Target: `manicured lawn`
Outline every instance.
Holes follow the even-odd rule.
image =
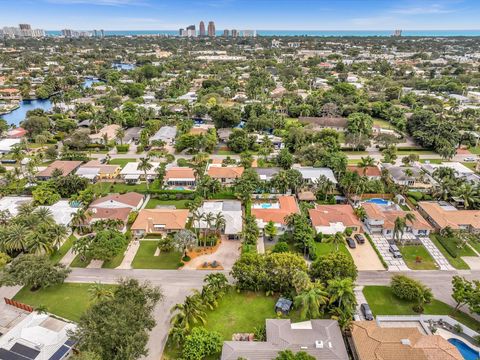
[[[470,269],[468,265],[462,260],[460,256],[456,258],[453,258],[438,240],[435,235],[436,234],[430,234],[431,239],[435,245],[445,257],[454,268],[461,270],[466,270]]]
[[[26,288],[24,288],[13,298],[18,301],[32,306],[35,308],[40,306],[45,307],[47,311],[64,318],[74,321],[78,321],[81,315],[91,304],[90,297],[88,293],[88,289],[93,284],[75,283],[66,283],[50,287],[33,292]],[[113,288],[115,285],[104,285]]]
[[[469,244],[478,252],[480,253],[480,241],[469,240]]]
[[[112,159],[107,163],[110,164],[114,165],[118,165],[123,169],[126,165],[127,163],[132,162],[136,162],[137,160],[138,159],[130,158],[115,158],[117,159]]]
[[[382,119],[375,118],[374,120],[374,124],[375,126],[379,126],[385,129],[397,130],[396,129],[396,127],[387,121]]]
[[[356,165],[358,164],[363,160],[359,159],[348,159],[348,165]]]
[[[70,265],[70,267],[85,268],[88,266],[91,260],[92,259],[87,259],[87,261],[83,262],[81,259],[80,255],[77,255],[74,259]]]
[[[437,269],[436,263],[427,250],[423,245],[407,245],[403,246],[398,246],[408,267],[413,270],[433,270]],[[421,258],[420,262],[416,261],[417,257]]]
[[[102,264],[102,268],[106,268],[113,269],[119,266],[122,262],[124,258],[126,249],[127,249],[128,244],[127,242],[120,253],[112,259],[108,261],[106,261]]]
[[[233,152],[235,151],[227,150],[219,150],[215,152],[217,153],[215,154],[222,155],[236,155],[237,153]]]
[[[467,149],[473,154],[475,154],[480,155],[480,146],[476,147],[471,147]]]
[[[371,308],[374,315],[417,315],[412,309],[413,303],[408,301],[397,299],[388,286],[365,286],[363,292],[367,301]],[[424,313],[430,315],[449,315],[474,330],[480,329],[480,323],[468,315],[460,311],[453,316],[451,315],[453,311],[452,307],[438,300],[433,300],[432,303],[425,305],[425,309]]]
[[[187,208],[186,204],[188,200],[166,200],[154,199],[150,199],[146,206],[146,209],[154,209],[158,206],[164,206],[173,205],[178,209],[185,209]]]
[[[132,268],[137,269],[177,269],[181,260],[181,253],[175,251],[167,252],[163,252],[158,256],[154,256],[157,247],[158,241],[144,240],[140,242],[140,246],[138,250],[132,263]]]
[[[362,155],[362,156],[370,154],[366,151],[342,151],[344,154],[348,156],[349,155]]]
[[[443,162],[443,160],[441,159],[420,159],[419,162],[422,163],[426,163],[428,160],[428,163],[433,164],[442,164]]]
[[[476,162],[462,162],[462,164],[471,170],[476,171]]]
[[[397,152],[398,155],[407,155],[411,154],[424,155],[436,155],[437,153],[433,152],[435,151],[425,150],[402,150],[400,147]]]
[[[317,256],[322,256],[336,251],[335,246],[336,245],[326,242],[320,242],[322,243],[315,242],[315,248]],[[342,252],[346,254],[350,257],[351,257],[350,253],[344,244],[341,244],[338,249],[339,252]]]
[[[70,235],[65,241],[60,248],[53,253],[50,257],[51,261],[56,264],[57,263],[61,260],[70,249],[72,246],[76,238],[72,235]]]
[[[97,194],[106,195],[109,193],[119,193],[134,192],[147,193],[147,188],[146,183],[135,184],[115,183],[101,182],[95,183],[97,184],[92,185]],[[150,190],[158,189],[158,185],[154,182],[154,183],[150,184]]]

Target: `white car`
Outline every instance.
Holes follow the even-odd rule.
[[[476,161],[476,157],[465,157],[464,160],[466,162],[472,162]]]

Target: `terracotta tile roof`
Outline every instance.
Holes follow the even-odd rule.
[[[101,174],[114,174],[121,167],[118,165],[103,164],[99,162],[101,161],[96,160],[92,160],[81,166],[81,168],[99,168]]]
[[[298,205],[294,196],[278,196],[279,207],[278,209],[273,208],[267,209],[251,209],[251,214],[257,218],[262,220],[266,223],[270,221],[280,224],[285,224],[285,217],[291,214],[300,213]]]
[[[418,204],[420,209],[424,211],[440,228],[444,228],[449,226],[453,229],[459,229],[461,225],[468,225],[476,229],[480,229],[480,210],[447,210],[442,208],[438,203],[434,202],[419,202]]]
[[[355,165],[350,165],[348,166],[347,167],[347,171],[354,172],[355,172],[361,176],[374,177],[380,177],[381,173],[380,169],[376,166],[369,166],[365,168],[360,167]]]
[[[109,219],[116,220],[120,220],[124,223],[126,223],[129,215],[132,209],[130,208],[104,208],[90,207],[89,210],[91,213],[88,222],[91,222],[95,220],[100,220],[104,219],[105,220]]]
[[[45,169],[41,171],[36,174],[37,177],[50,177],[55,169],[60,169],[62,172],[62,176],[66,176],[68,175],[78,168],[82,163],[81,161],[67,161],[57,160],[52,163]]]
[[[245,168],[241,167],[236,167],[230,166],[226,167],[216,166],[210,166],[207,172],[207,173],[210,177],[219,179],[223,178],[234,179],[240,177],[243,173]]]
[[[406,211],[394,209],[389,207],[385,207],[372,203],[363,203],[362,206],[365,210],[368,218],[373,219],[380,220],[384,219],[384,223],[383,227],[386,229],[394,229],[394,223],[397,217],[404,217],[408,213],[413,213],[415,216],[415,220],[411,224],[414,229],[427,230],[433,230],[430,224],[416,211]]]
[[[354,321],[352,328],[352,337],[359,360],[396,360],[400,359],[411,360],[464,360],[457,348],[438,335],[422,335],[417,328],[397,327],[379,327],[375,321]]]
[[[311,221],[313,226],[328,226],[332,223],[336,223],[340,222],[347,227],[357,227],[361,228],[361,223],[355,214],[352,205],[316,205],[315,209],[309,209],[309,213]]]
[[[152,232],[156,232],[156,230],[180,230],[185,228],[189,211],[186,209],[142,209],[139,213],[134,223],[131,228],[133,230],[143,230],[148,233]],[[161,228],[155,228],[155,225],[161,225]]]
[[[194,127],[190,129],[189,134],[192,135],[200,135],[205,134],[209,131],[208,130],[207,128],[196,127]]]
[[[98,207],[102,204],[116,202],[126,205],[129,207],[137,207],[141,203],[144,198],[142,194],[134,192],[131,192],[123,194],[110,194],[104,197],[97,199],[91,203],[90,207]]]
[[[20,91],[18,89],[14,88],[3,88],[5,89],[0,89],[0,93],[19,93]]]
[[[172,179],[195,179],[195,177],[194,170],[190,168],[186,167],[179,167],[177,168],[171,168],[166,171],[165,179],[167,180]]]

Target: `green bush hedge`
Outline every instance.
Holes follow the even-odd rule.
[[[458,256],[458,248],[455,239],[451,238],[444,237],[437,234],[437,238],[440,243],[445,249],[453,258],[457,258]]]
[[[368,233],[363,234],[365,235],[365,236],[368,240],[374,250],[379,258],[383,266],[387,271],[388,269],[388,265],[384,259]]]
[[[116,148],[118,153],[124,153],[128,152],[129,148],[129,144],[125,144],[121,145],[117,145]]]

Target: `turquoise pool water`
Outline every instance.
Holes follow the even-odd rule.
[[[272,204],[270,203],[264,203],[260,204],[261,208],[264,209],[268,209],[272,207]]]
[[[379,205],[386,206],[391,204],[391,201],[379,198],[373,198],[365,201],[365,202],[369,203],[373,203]]]
[[[471,348],[465,343],[458,339],[452,338],[447,340],[449,342],[457,348],[465,360],[476,360],[480,359],[480,356],[478,352]]]

